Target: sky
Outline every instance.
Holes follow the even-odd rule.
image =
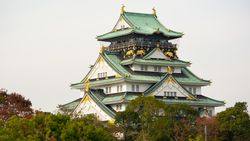
[[[111,0],[100,1],[94,0],[67,0],[0,0],[0,88],[4,88],[11,92],[16,92],[31,100],[33,108],[45,111],[54,112],[59,104],[64,104],[80,97],[80,91],[70,89],[70,84],[80,82],[89,70],[89,66],[93,64],[97,59],[101,43],[95,39],[96,36],[111,31],[119,17],[121,5],[125,5],[125,11],[148,13],[152,13],[152,8],[155,7],[158,18],[166,27],[185,34],[179,41],[178,55],[181,60],[190,61],[192,64],[189,69],[201,78],[207,79],[212,81],[211,85],[203,88],[202,93],[207,96],[216,99],[226,101],[226,106],[215,109],[219,112],[234,105],[235,102],[244,101],[250,104],[250,38],[250,1],[246,0],[193,0],[185,1],[177,0],[173,1],[167,0],[153,0],[149,1],[143,0],[129,0],[125,1]]]

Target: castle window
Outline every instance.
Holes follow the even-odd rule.
[[[111,93],[111,87],[105,87],[105,91],[106,95],[107,93]]]
[[[103,78],[107,77],[107,72],[100,72],[102,73],[98,73],[98,78]]]
[[[208,110],[208,114],[211,118],[213,115],[213,114],[212,110]]]
[[[174,97],[176,97],[176,92],[172,92]]]
[[[132,91],[135,91],[135,85],[132,85],[132,89],[131,87]]]
[[[193,93],[191,94],[196,94],[196,90],[197,91],[195,87],[189,87],[189,92]]]
[[[196,94],[196,88],[193,88],[193,94]]]
[[[122,90],[122,85],[117,85],[117,92],[121,92]]]
[[[139,85],[136,85],[136,91],[139,92]]]
[[[108,93],[108,87],[105,88],[105,93]]]
[[[161,66],[154,66],[154,71],[157,72],[161,72]]]
[[[117,92],[119,92],[119,85],[117,85]]]
[[[167,92],[165,90],[164,92],[164,97],[168,96],[167,95]]]
[[[176,97],[177,95],[177,93],[175,92],[164,92],[164,96],[167,94],[168,97]]]
[[[120,91],[122,91],[122,85],[120,85]]]
[[[133,83],[132,87],[132,91],[135,92],[139,92],[139,85],[134,85]]]
[[[107,88],[109,89],[109,93],[111,93],[111,87]]]
[[[192,92],[192,88],[190,87],[189,87],[189,92],[193,93]]]
[[[141,70],[143,71],[147,71],[148,70],[148,66],[144,65],[141,65]]]
[[[122,109],[122,105],[121,104],[117,104],[119,105],[116,105],[116,110],[121,110]]]

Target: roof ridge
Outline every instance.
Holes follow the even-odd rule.
[[[182,68],[186,70],[190,73],[195,77],[200,80],[209,82],[210,83],[212,82],[210,80],[206,80],[199,77],[192,72],[187,68],[185,67],[186,68]]]
[[[201,95],[204,97],[208,99],[213,100],[217,102],[220,102],[225,104],[225,102],[223,101],[218,100],[208,97],[204,95]]]
[[[118,69],[120,68],[117,68],[116,64],[112,59],[107,56],[109,55],[104,52],[104,53],[105,54],[101,55],[108,64],[109,66],[110,64],[110,68],[111,67],[117,71],[117,73],[118,73],[123,76],[126,77],[124,76],[130,75],[129,72],[123,72],[120,70]],[[117,65],[120,65],[120,63],[117,63]],[[123,67],[122,64],[121,67]]]
[[[132,12],[126,11],[121,15],[126,14],[133,14],[146,15],[150,15],[154,16],[154,14],[152,13],[148,13],[136,12]]]

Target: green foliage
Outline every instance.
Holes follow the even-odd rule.
[[[54,115],[51,114],[46,117],[46,129],[45,127],[46,133],[46,138],[48,138],[53,137],[57,139],[61,137],[60,136],[62,132],[62,131],[66,126],[67,123],[70,122],[70,117],[66,115],[60,115],[62,114]]]
[[[74,140],[75,141],[97,141],[101,140],[106,141],[111,141],[115,139],[108,133],[103,125],[93,116],[88,116],[83,118],[77,119],[70,119],[70,117],[66,115],[56,115],[45,113],[39,113],[29,119],[14,116],[5,121],[0,120],[0,140],[7,141],[37,141],[53,140],[62,141]]]
[[[105,130],[105,129],[102,125],[95,117],[91,116],[87,116],[87,117],[81,119],[77,119],[71,120],[74,122],[68,122],[66,126],[68,128],[64,128],[61,135],[61,139],[66,141],[71,140],[78,141],[82,140],[87,141],[101,141],[99,140],[106,141],[110,141],[114,140]]]
[[[223,141],[240,141],[245,140],[243,141],[250,140],[250,118],[247,112],[247,104],[244,102],[237,102],[234,107],[227,108],[225,111],[218,113],[217,118],[218,122],[219,120],[219,125],[220,139]]]
[[[195,137],[196,133],[195,121],[196,119],[199,115],[198,111],[187,105],[181,104],[177,104],[179,105],[167,105],[165,109],[166,117],[168,120],[168,125],[171,129],[171,136],[174,137],[175,140],[181,141],[191,137]]]
[[[124,129],[125,136],[125,140],[137,140],[163,141],[182,140],[186,140],[190,135],[195,137],[195,128],[192,126],[195,122],[196,117],[198,116],[198,112],[194,109],[189,106],[185,105],[167,105],[160,101],[155,99],[154,97],[139,97],[129,103],[127,109],[123,112],[118,113],[116,116],[116,123]]]
[[[21,141],[32,140],[34,139],[32,135],[35,133],[33,129],[34,129],[34,122],[33,122],[28,119],[23,118],[19,118],[15,116],[13,116],[9,118],[4,125],[2,129],[1,127],[0,134],[0,140],[4,140],[9,141],[17,140]]]

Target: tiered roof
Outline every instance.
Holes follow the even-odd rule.
[[[183,36],[183,33],[177,32],[167,28],[163,25],[160,22],[157,18],[157,16],[153,14],[138,13],[130,12],[125,12],[121,13],[119,20],[123,20],[130,26],[127,28],[119,30],[113,29],[112,31],[102,35],[96,37],[100,41],[104,41],[110,39],[127,35],[132,34],[141,34],[145,35],[162,34],[169,39],[179,38]]]
[[[161,50],[168,51],[168,47],[164,49],[157,46],[151,48],[143,56],[132,56],[128,58],[122,56],[119,50],[114,51],[106,49],[101,52],[94,66],[98,64],[101,59],[105,61],[111,69],[117,73],[119,77],[115,76],[110,76],[104,79],[90,79],[90,71],[81,82],[70,85],[72,89],[83,89],[89,86],[89,84],[93,87],[115,84],[124,82],[141,83],[145,84],[146,83],[151,85],[144,93],[134,92],[123,92],[106,95],[102,90],[95,90],[91,89],[85,92],[85,97],[88,96],[106,113],[112,118],[115,116],[115,112],[110,105],[120,103],[126,103],[140,96],[154,95],[153,93],[158,87],[162,86],[167,79],[170,78],[184,91],[183,97],[169,98],[160,97],[155,95],[156,98],[168,104],[176,104],[178,103],[201,106],[220,106],[224,105],[224,102],[209,98],[202,95],[194,95],[187,90],[182,86],[205,86],[210,84],[212,82],[200,78],[191,72],[187,67],[191,65],[191,63],[177,59],[179,57],[169,57]],[[169,29],[165,27],[159,22],[155,13],[151,14],[125,12],[123,11],[120,16],[118,22],[122,20],[129,26],[119,29],[115,26],[111,32],[101,35],[96,38],[100,41],[106,41],[132,34],[150,35],[159,34],[163,35],[168,40],[178,38],[183,36],[183,34]],[[156,72],[147,72],[133,71],[130,67],[130,65],[143,65],[160,66],[181,68],[181,73]],[[72,109],[76,108],[81,101],[79,99],[69,103],[62,105],[62,107]],[[154,58],[158,52],[159,58]]]
[[[95,81],[97,80],[90,80],[92,86],[97,86],[105,84],[112,84],[124,81],[131,82],[151,83],[155,83],[160,81],[166,74],[162,73],[158,73],[157,76],[155,73],[151,73],[151,75],[149,75],[150,73],[139,72],[135,72],[130,69],[130,68],[125,65],[129,65],[125,63],[123,63],[127,60],[123,60],[119,57],[119,53],[117,53],[105,51],[104,53],[100,55],[109,65],[109,66],[122,76],[121,78],[114,78],[116,77]],[[173,74],[173,75],[178,82],[183,85],[198,85],[202,86],[209,85],[211,82],[209,80],[205,80],[200,78],[195,75],[190,71],[187,68],[183,67],[182,69],[181,67],[182,73],[180,74]],[[164,60],[155,60],[137,59],[133,59],[135,60],[130,62],[135,62],[136,60],[140,60],[141,62],[150,61],[154,64],[159,64],[167,66],[185,66],[191,64],[180,60],[174,60],[170,61]],[[87,75],[83,81],[79,83],[72,84],[71,87],[74,88],[78,89],[83,88],[87,85],[86,84],[85,82],[88,76]]]

